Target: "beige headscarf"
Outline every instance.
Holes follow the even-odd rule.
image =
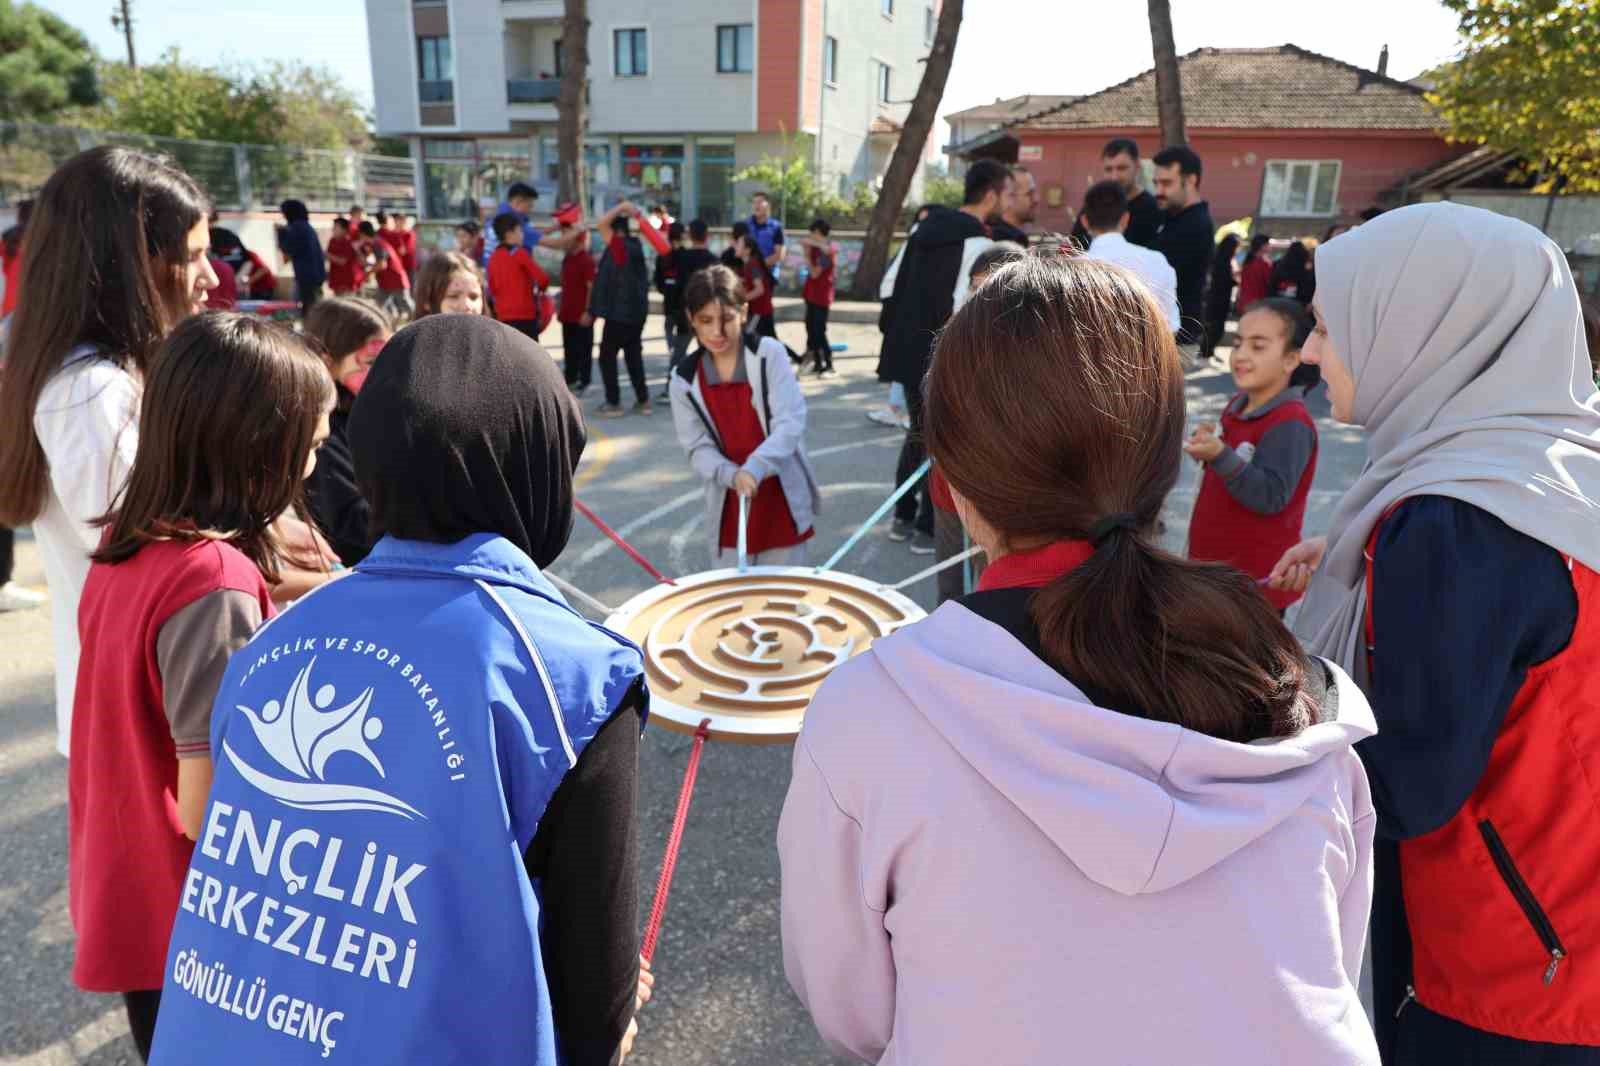
[[[1355,378],[1354,423],[1367,428],[1368,463],[1336,509],[1323,562],[1313,580],[1295,627],[1310,652],[1330,658],[1366,684],[1364,550],[1372,529],[1387,508],[1407,496],[1432,495],[1456,498],[1494,515],[1513,528],[1600,571],[1600,403],[1586,353],[1577,290],[1558,246],[1523,222],[1458,204],[1436,203],[1396,209],[1330,242],[1317,252],[1318,300],[1332,345]]]

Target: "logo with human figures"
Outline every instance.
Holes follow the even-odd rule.
[[[296,676],[283,702],[271,699],[258,710],[236,704],[247,720],[263,750],[291,777],[287,779],[265,773],[248,763],[224,740],[223,752],[245,780],[284,805],[307,810],[385,812],[411,819],[424,818],[419,811],[393,796],[377,789],[328,781],[326,772],[332,758],[342,753],[357,756],[370,765],[382,779],[386,772],[371,744],[383,734],[383,722],[372,715],[373,690],[370,686],[349,702],[335,707],[337,693],[333,684],[324,684],[313,691],[312,675],[316,662],[315,656]]]

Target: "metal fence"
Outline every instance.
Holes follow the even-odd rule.
[[[34,195],[57,166],[80,151],[103,144],[118,144],[168,156],[200,183],[220,210],[274,209],[283,199],[302,199],[312,211],[339,211],[357,203],[383,210],[417,213],[416,173],[412,158],[268,145],[250,145],[138,135],[128,133],[0,121],[0,206],[12,206],[17,199]]]

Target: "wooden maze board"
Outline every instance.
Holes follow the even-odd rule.
[[[659,585],[631,599],[607,620],[607,625],[643,648],[651,697],[651,719],[668,728],[691,733],[707,718],[712,738],[757,743],[790,741],[797,735],[811,696],[835,667],[899,628],[923,617],[926,612],[904,595],[853,575],[807,567],[753,567],[742,573],[728,568],[678,578],[676,585]]]

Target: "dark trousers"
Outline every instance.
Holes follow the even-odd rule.
[[[1220,310],[1211,309],[1206,323],[1204,336],[1201,342],[1200,356],[1203,361],[1211,358],[1225,333],[1229,310],[1225,305]]]
[[[922,435],[923,411],[923,397],[920,384],[906,386],[907,411],[910,423],[897,465],[896,486],[905,482],[925,460],[926,453]],[[918,489],[902,496],[895,504],[895,519],[913,524],[916,531],[932,536],[934,532],[934,508],[931,498],[931,478],[924,475]]]
[[[15,536],[14,531],[8,527],[0,526],[0,587],[11,581],[14,570]]]
[[[534,319],[526,320],[504,320],[504,324],[516,330],[535,342],[538,342],[540,330],[538,321]]]
[[[832,368],[832,351],[827,331],[830,307],[806,302],[805,322],[807,334],[807,351],[815,355],[817,369]]]
[[[157,990],[122,992],[131,1034],[142,1061],[148,1062],[152,1045],[160,1003],[161,991]]]
[[[779,339],[775,326],[775,319],[772,313],[755,317],[750,330],[758,336]],[[798,363],[802,361],[802,357],[797,353],[785,345],[786,350],[791,361]]]
[[[580,388],[587,388],[592,380],[594,333],[592,324],[587,326],[576,323],[562,322],[565,379],[568,384]]]
[[[603,326],[599,349],[599,360],[607,405],[620,405],[621,398],[617,357],[619,350],[623,354],[637,402],[644,403],[649,400],[642,355],[642,341],[643,323],[628,324],[606,319]]]
[[[318,283],[313,285],[297,285],[297,295],[303,317],[323,297],[323,283]]]

